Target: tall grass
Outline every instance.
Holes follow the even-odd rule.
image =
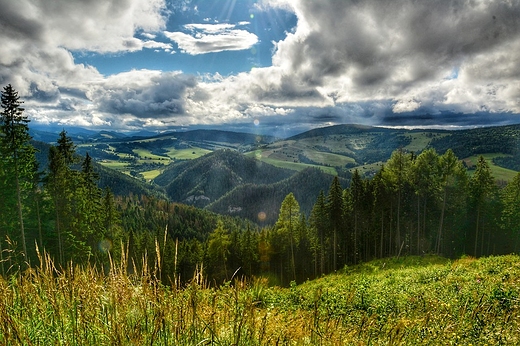
[[[132,275],[127,272],[128,263],[112,264],[109,274],[102,273],[90,266],[81,267],[70,265],[66,268],[57,269],[48,256],[42,254],[39,266],[0,281],[0,344],[11,345],[294,345],[407,345],[511,345],[520,344],[520,258],[514,255],[479,259],[465,258],[452,262],[437,258],[406,258],[382,260],[350,268],[340,273],[288,288],[267,287],[267,279],[237,280],[225,283],[219,287],[208,287],[205,283],[202,267],[198,269],[190,283],[183,287],[160,285],[158,268],[145,269]]]

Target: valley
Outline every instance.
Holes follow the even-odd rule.
[[[389,158],[391,153],[398,148],[418,154],[426,148],[433,148],[442,153],[449,148],[470,167],[477,155],[484,155],[499,180],[510,181],[520,167],[514,163],[520,160],[520,153],[518,141],[520,137],[520,129],[518,125],[453,131],[441,130],[411,130],[369,127],[356,125],[339,125],[313,130],[285,139],[281,139],[269,136],[213,130],[198,130],[183,132],[175,132],[149,136],[128,136],[106,132],[102,132],[88,135],[84,133],[77,137],[77,151],[83,155],[88,153],[102,165],[150,183],[163,172],[168,165],[183,161],[196,159],[216,150],[229,149],[242,153],[247,156],[277,167],[294,171],[301,171],[307,168],[317,168],[330,175],[337,175],[348,178],[354,170],[358,170],[364,176],[371,177]],[[36,138],[51,138],[40,134]]]

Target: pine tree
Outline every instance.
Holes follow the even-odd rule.
[[[326,206],[330,223],[330,228],[332,232],[332,244],[333,248],[332,251],[333,255],[332,264],[333,265],[332,270],[335,271],[337,270],[337,253],[339,240],[338,238],[338,234],[344,227],[344,214],[345,204],[343,196],[343,190],[339,181],[339,177],[335,176],[331,185],[329,191],[327,198],[327,204]]]
[[[92,159],[88,153],[87,153],[83,162],[78,186],[76,190],[75,199],[77,200],[76,221],[76,227],[79,238],[88,244],[94,249],[98,242],[102,240],[103,236],[101,221],[101,190],[98,186],[99,175],[94,169]]]
[[[9,84],[4,89],[1,96],[1,104],[2,108],[0,128],[1,138],[0,146],[2,157],[2,176],[4,184],[10,179],[14,190],[18,218],[17,223],[20,233],[20,240],[22,244],[23,256],[26,263],[28,263],[28,258],[24,220],[24,197],[29,193],[33,191],[34,177],[37,170],[37,165],[35,155],[35,149],[30,142],[31,138],[29,134],[28,123],[31,121],[23,113],[24,109],[20,107],[22,103],[17,91]]]
[[[352,241],[353,243],[353,257],[354,263],[357,263],[359,248],[358,250],[359,227],[362,217],[362,213],[365,208],[363,201],[365,192],[364,185],[358,170],[356,169],[352,177],[349,190],[349,200],[351,201],[352,215],[353,213],[354,232]]]
[[[323,191],[321,190],[315,203],[312,210],[310,219],[311,227],[316,234],[316,238],[318,238],[318,244],[315,245],[315,253],[320,255],[319,262],[319,272],[322,276],[325,272],[325,240],[327,229],[328,220],[326,206],[326,201],[325,196]],[[315,261],[316,265],[318,263],[318,259],[316,257]]]
[[[484,239],[484,234],[478,234],[485,231],[481,231],[482,223],[481,219],[487,205],[489,205],[489,198],[491,197],[495,186],[495,180],[492,175],[488,164],[484,157],[480,156],[477,162],[475,171],[470,180],[470,192],[473,204],[473,206],[476,210],[475,233],[474,252],[474,256],[477,257],[478,241],[479,235]],[[482,255],[482,250],[479,254]]]
[[[508,183],[502,192],[503,207],[502,214],[502,220],[503,228],[514,238],[513,252],[518,253],[520,242],[520,173],[517,173],[512,181]]]
[[[396,243],[395,241],[396,249],[396,254],[398,254],[404,243],[402,242],[401,221],[401,216],[403,193],[408,176],[408,175],[412,162],[404,150],[401,148],[393,152],[385,167],[384,174],[383,176],[387,182],[387,186],[391,187],[392,190],[397,193],[397,216]]]
[[[216,229],[209,235],[208,242],[208,248],[207,252],[213,271],[215,279],[228,279],[227,266],[228,257],[230,253],[230,249],[229,248],[231,244],[230,236],[224,225],[222,219],[218,219]]]
[[[463,186],[460,190],[465,190],[467,178],[465,169],[461,162],[457,158],[451,149],[448,149],[439,159],[439,165],[441,177],[441,198],[442,202],[440,218],[435,251],[439,254],[442,252],[442,242],[446,211],[449,207],[448,200],[450,196],[449,194],[450,188],[456,187],[457,182]]]
[[[83,257],[85,244],[81,244],[73,233],[75,225],[75,219],[77,204],[75,198],[79,181],[79,173],[72,169],[72,165],[76,163],[77,159],[75,155],[75,146],[71,138],[67,135],[66,131],[62,131],[59,135],[56,146],[52,146],[49,151],[49,171],[46,181],[46,187],[53,201],[55,216],[55,230],[57,238],[57,242],[59,263],[65,265],[65,244],[73,257]]]
[[[420,242],[422,237],[426,237],[428,214],[429,210],[433,211],[434,206],[436,206],[436,202],[439,198],[442,176],[439,162],[440,158],[434,149],[427,149],[420,154],[413,163],[410,174],[417,198],[417,244],[416,246],[417,254],[421,254],[424,250],[421,246]]]
[[[293,280],[296,280],[295,248],[296,244],[298,241],[297,234],[296,230],[299,222],[300,216],[300,207],[298,203],[293,194],[294,193],[289,193],[285,198],[282,203],[280,210],[279,217],[277,221],[275,226],[276,230],[282,234],[286,235],[289,240],[291,255],[291,265]]]

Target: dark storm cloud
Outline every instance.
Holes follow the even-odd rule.
[[[130,114],[140,118],[164,118],[173,115],[184,114],[185,110],[186,94],[187,90],[196,86],[197,84],[195,77],[187,75],[170,73],[165,73],[151,76],[148,81],[142,80],[140,84],[130,85],[123,83],[111,83],[110,81],[94,94],[94,98],[99,110],[113,114]]]
[[[520,26],[520,3],[500,1],[489,2],[447,1],[414,1],[408,0],[386,1],[299,1],[298,3],[303,14],[302,19],[309,25],[311,32],[289,53],[294,71],[300,74],[301,79],[313,84],[322,85],[323,77],[349,74],[358,86],[374,86],[395,78],[400,68],[407,67],[409,75],[403,81],[417,81],[430,78],[436,75],[440,67],[450,66],[457,63],[466,56],[485,52],[518,37]]]
[[[3,35],[22,40],[38,40],[42,38],[43,29],[43,25],[30,16],[34,13],[28,13],[23,1],[0,0],[0,31]]]

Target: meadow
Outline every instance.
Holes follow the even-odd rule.
[[[514,255],[475,259],[467,256],[453,261],[434,256],[389,258],[345,268],[337,273],[298,285],[293,283],[287,288],[269,287],[267,278],[241,279],[238,271],[234,278],[219,285],[209,285],[204,279],[203,270],[198,270],[190,282],[182,285],[173,283],[168,286],[160,284],[161,266],[130,275],[126,261],[104,269],[105,274],[92,267],[69,267],[58,270],[47,256],[42,256],[40,266],[0,281],[0,344],[11,345],[302,345],[510,345],[520,344],[520,256]]]

